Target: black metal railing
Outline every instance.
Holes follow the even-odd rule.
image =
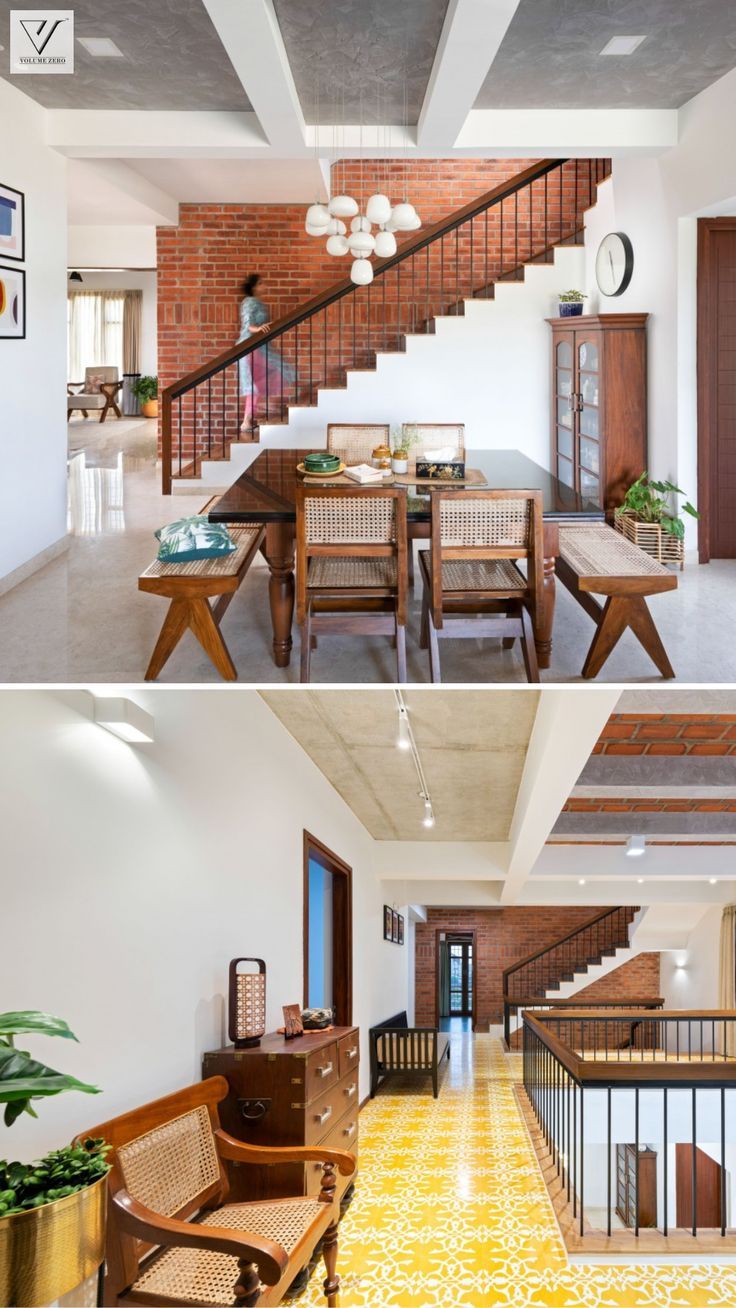
[[[401,351],[407,334],[432,332],[436,315],[461,313],[466,298],[491,298],[497,281],[523,278],[525,263],[553,261],[555,246],[577,241],[582,231],[585,210],[594,202],[596,186],[610,174],[610,159],[543,160],[405,242],[394,256],[376,263],[373,283],[361,288],[344,279],[272,324],[268,331],[241,342],[166,387],[162,393],[161,440],[163,493],[170,493],[173,479],[199,476],[202,458],[227,458],[230,444],[239,438],[244,419],[268,423],[287,421],[289,406],[314,404],[319,388],[344,384],[348,369],[373,367],[377,351]],[[240,362],[250,359],[240,376]]]
[[[582,1010],[523,1014],[523,1086],[551,1162],[558,1191],[570,1208],[579,1236],[602,1233],[585,1213],[606,1214],[601,1226],[609,1237],[616,1224],[637,1236],[644,1227],[658,1229],[665,1237],[678,1228],[695,1236],[702,1230],[727,1232],[732,1196],[728,1193],[727,1146],[736,1144],[736,1038],[736,1012],[689,1011],[675,1012],[633,1009],[615,1014]],[[653,1164],[653,1179],[644,1216],[640,1184],[643,1157]],[[622,1058],[615,1037],[624,1029],[637,1032],[635,1047]]]
[[[511,1029],[513,1018],[523,1011],[538,1014],[565,1014],[572,1010],[587,1009],[603,1010],[614,1013],[618,1010],[642,1009],[655,1010],[663,1008],[665,1002],[662,997],[630,997],[626,999],[588,999],[577,997],[565,1000],[557,999],[547,999],[543,1001],[534,996],[513,999],[504,994],[504,1034],[507,1048],[520,1048],[521,1036],[521,1022],[515,1031]],[[620,1039],[620,1048],[625,1049],[631,1036],[625,1022],[621,1022]],[[561,1028],[564,1032],[565,1017],[561,1017]],[[566,1035],[560,1035],[560,1039],[565,1039]]]

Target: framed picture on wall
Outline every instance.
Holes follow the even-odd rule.
[[[25,260],[25,198],[22,192],[0,183],[0,257],[21,261]]]
[[[393,916],[391,907],[387,905],[384,905],[384,919],[383,938],[387,941],[392,941],[393,935]]]
[[[0,339],[24,339],[26,334],[25,291],[25,270],[0,265]]]
[[[396,910],[392,910],[392,934],[391,938],[393,942],[398,943],[399,939],[399,915]]]
[[[404,919],[403,915],[398,914],[398,943],[403,946],[404,943]]]

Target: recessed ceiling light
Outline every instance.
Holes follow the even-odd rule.
[[[709,879],[709,884],[713,885],[717,884],[717,878],[713,877]]]
[[[94,716],[97,724],[131,744],[150,743],[154,742],[154,718],[132,700],[122,697],[95,697]]]
[[[625,852],[626,857],[639,857],[644,855],[646,851],[646,844],[644,836],[638,835],[633,835],[628,838],[626,845]]]
[[[638,36],[617,36],[612,38],[600,52],[600,56],[623,56],[630,55],[636,51],[646,39],[646,35]]]
[[[584,878],[580,878],[582,879],[579,879],[578,883],[580,886],[584,886],[586,884],[586,880]]]
[[[103,37],[77,37],[78,41],[87,51],[91,55],[97,57],[105,57],[124,58],[123,53],[117,46],[112,39]]]
[[[644,884],[644,878],[637,878],[637,884]]]

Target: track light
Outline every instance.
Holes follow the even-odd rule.
[[[424,810],[423,825],[428,828],[432,828],[434,826],[435,822],[431,801],[428,797],[425,797]]]
[[[435,818],[430,794],[406,705],[401,691],[395,688],[394,695],[399,717],[398,733],[396,743],[399,749],[411,753],[420,787],[419,796],[424,802],[424,811],[422,822],[425,828],[432,828],[435,824]]]
[[[625,852],[626,857],[640,857],[644,855],[646,851],[646,844],[645,837],[641,835],[633,835],[628,838],[626,845]]]
[[[397,747],[402,750],[407,751],[411,750],[411,741],[409,727],[407,709],[403,706],[399,706],[399,726],[397,742]]]

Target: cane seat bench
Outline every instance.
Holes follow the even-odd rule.
[[[309,1260],[322,1240],[327,1277],[323,1285],[329,1306],[335,1303],[340,1282],[336,1274],[338,1206],[336,1202],[335,1167],[348,1176],[355,1171],[355,1158],[347,1152],[316,1147],[261,1148],[240,1142],[219,1129],[218,1104],[228,1095],[228,1084],[224,1077],[214,1077],[96,1127],[82,1136],[102,1137],[111,1145],[105,1300],[107,1304],[192,1305],[271,1305],[279,1303],[289,1285]],[[228,1182],[223,1160],[244,1164],[277,1165],[285,1162],[320,1161],[323,1167],[322,1187],[318,1196],[227,1204]]]
[[[584,678],[594,678],[601,669],[627,627],[631,629],[664,678],[673,678],[675,674],[646,602],[646,597],[678,588],[677,576],[609,526],[600,523],[581,526],[559,525],[560,552],[555,566],[558,577],[596,624],[596,631],[581,672]],[[604,605],[595,599],[596,595],[606,596]]]
[[[139,590],[168,598],[171,602],[145,674],[145,680],[156,679],[186,631],[190,629],[225,680],[236,680],[237,672],[220,630],[222,618],[250,567],[265,538],[265,528],[261,523],[229,528],[237,549],[225,557],[198,560],[187,563],[167,563],[156,560],[139,576],[138,584]],[[210,606],[210,598],[216,598],[215,606]]]

